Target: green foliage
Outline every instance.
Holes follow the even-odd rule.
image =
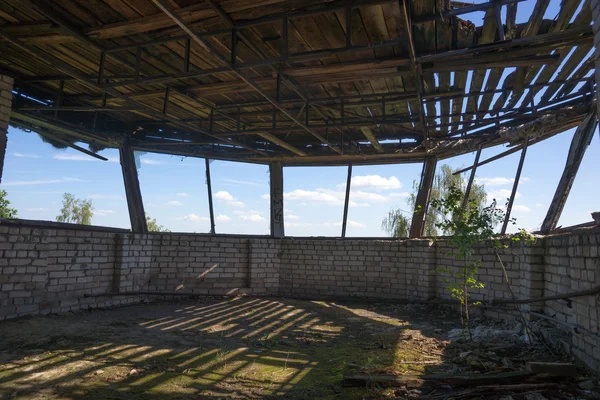
[[[381,224],[381,228],[393,237],[399,238],[402,237],[408,237],[411,223],[410,219],[404,214],[403,210],[397,208],[389,211],[387,216],[383,220]]]
[[[170,232],[170,230],[165,228],[157,223],[156,219],[152,219],[149,215],[146,214],[146,219],[147,227],[149,232]]]
[[[472,260],[473,249],[476,244],[489,242],[498,243],[494,238],[494,227],[503,220],[505,215],[503,210],[496,207],[495,199],[490,206],[482,207],[474,200],[470,200],[464,210],[462,204],[464,192],[455,186],[450,186],[443,198],[431,200],[431,209],[444,218],[437,225],[443,232],[449,235],[447,241],[453,250],[451,254],[463,264],[453,275],[453,280],[449,282],[447,287],[452,297],[459,300],[461,305],[461,314],[465,328],[469,330],[469,290],[483,288],[484,284],[477,280],[476,276],[481,265],[479,261]],[[451,272],[446,268],[443,272]]]
[[[78,199],[69,193],[63,193],[63,205],[59,215],[55,218],[57,222],[62,222],[79,224],[84,225],[91,225],[91,221],[93,214],[93,210],[92,201],[88,199]]]
[[[10,207],[11,202],[6,198],[7,194],[8,193],[4,190],[0,190],[0,218],[8,219],[12,219],[17,218],[17,210],[13,208]]]
[[[393,237],[408,237],[411,221],[411,215],[414,210],[419,187],[419,181],[415,180],[413,183],[413,190],[408,199],[408,204],[410,212],[404,211],[398,208],[391,209],[383,220],[381,225],[382,229]],[[451,167],[447,165],[443,165],[435,177],[430,196],[430,202],[446,198],[453,187],[461,189],[464,193],[468,181],[460,174],[454,176]],[[445,216],[438,210],[430,207],[426,217],[424,231],[425,236],[436,236],[438,233],[438,226],[440,222]],[[473,184],[469,196],[469,204],[483,210],[487,196],[483,185]]]

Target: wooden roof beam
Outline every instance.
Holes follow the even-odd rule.
[[[191,124],[181,123],[177,118],[163,114],[159,111],[155,109],[128,97],[113,89],[107,88],[103,88],[95,83],[88,81],[86,75],[56,57],[24,44],[24,43],[5,34],[0,33],[0,37],[21,50],[26,54],[39,60],[78,80],[80,83],[94,91],[100,91],[117,98],[122,98],[131,105],[139,107],[141,112],[154,116],[161,114],[161,118],[167,119],[174,125],[187,130],[207,135],[234,146],[242,147],[266,157],[267,154],[263,152],[249,147],[230,139],[222,137],[216,137],[209,132]]]
[[[413,39],[411,19],[408,11],[410,7],[406,4],[411,0],[399,0],[401,13],[404,19],[403,21],[406,29],[408,40],[408,47],[410,58],[411,69],[415,82],[418,104],[417,111],[423,133],[426,139],[428,136],[428,131],[425,119],[425,112],[423,104],[423,87],[421,66],[417,62],[416,52]]]
[[[463,6],[446,11],[419,16],[412,19],[412,24],[417,24],[430,21],[439,20],[478,11],[485,11],[491,7],[508,5],[525,1],[526,0],[499,0],[476,4],[463,3]]]
[[[546,234],[552,232],[556,227],[560,218],[584,155],[592,139],[598,125],[597,114],[597,107],[593,104],[589,113],[584,120],[578,127],[573,137],[564,170],[556,190],[553,198],[541,227],[541,232]]]
[[[304,124],[287,111],[279,102],[272,98],[251,79],[246,77],[235,68],[231,64],[227,59],[215,50],[211,52],[218,60],[230,69],[230,71],[236,75],[255,90],[259,94],[288,117],[290,119],[310,134],[314,136],[333,150],[339,154],[343,154],[339,148],[317,133],[313,132]],[[206,48],[212,48],[211,44],[196,34],[193,30],[171,7],[165,0],[152,0],[154,4],[158,7],[167,15],[171,18],[197,43]]]

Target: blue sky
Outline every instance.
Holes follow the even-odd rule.
[[[54,220],[60,209],[62,194],[67,191],[81,198],[91,198],[95,210],[93,224],[129,228],[129,220],[117,150],[110,149],[100,152],[110,161],[102,162],[71,149],[58,150],[40,140],[37,134],[10,128],[4,171],[0,188],[6,190],[20,217],[28,219]],[[139,155],[139,175],[146,213],[174,232],[208,232],[210,224],[208,207],[204,160],[146,153]],[[347,167],[285,167],[284,172],[286,235],[340,236]],[[211,167],[217,233],[238,233],[269,234],[268,166],[219,161],[213,161]],[[385,236],[380,222],[391,208],[396,207],[409,211],[405,198],[421,171],[421,163],[376,166],[354,166],[347,236]],[[573,131],[571,130],[529,148],[513,212],[518,221],[517,226],[508,229],[524,228],[531,230],[539,228],[555,190],[564,166]],[[591,221],[590,211],[600,211],[600,190],[596,174],[599,166],[600,144],[599,134],[595,136],[584,159],[559,224],[565,226]],[[484,183],[490,199],[494,197],[502,202],[510,193],[519,157],[518,153],[481,167],[477,172],[478,183]],[[445,163],[455,168],[472,165],[474,153],[438,162],[438,169]],[[519,2],[517,18],[518,23],[527,21],[536,1]],[[552,0],[544,17],[554,19],[559,12],[560,0]],[[482,160],[506,150],[504,146],[483,150]],[[484,13],[478,12],[462,16],[480,26]],[[499,86],[512,70],[507,69],[500,81]],[[543,94],[543,90],[536,94],[536,101]],[[467,88],[472,75],[470,71],[467,78]],[[482,87],[486,87],[487,75]]]
[[[129,221],[117,150],[109,149],[101,152],[109,161],[100,161],[71,149],[59,150],[42,141],[37,134],[10,128],[4,173],[0,187],[8,192],[8,197],[19,212],[20,218],[54,220],[60,209],[63,192],[70,192],[78,197],[91,199],[95,210],[93,224],[129,228]],[[182,232],[209,232],[209,217],[204,160],[148,153],[139,154],[139,176],[146,212],[167,228]],[[285,167],[284,172],[286,235],[340,236],[347,167]],[[217,233],[267,234],[269,229],[268,166],[220,161],[212,161],[211,168]],[[391,207],[398,207],[407,210],[406,197],[421,172],[422,164],[398,164],[377,166],[354,166],[347,236],[385,236],[380,227],[382,219]],[[573,129],[529,148],[513,213],[521,227],[531,230],[540,226],[563,169]],[[564,226],[590,221],[590,212],[599,210],[600,189],[595,174],[599,168],[600,136],[595,135],[584,159],[559,224]],[[477,180],[485,185],[490,198],[504,199],[509,195],[519,157],[517,153],[478,168]],[[472,165],[474,153],[439,162],[438,169],[445,163],[455,168]],[[504,145],[482,151],[482,160],[507,149]]]

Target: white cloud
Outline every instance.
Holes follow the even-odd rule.
[[[389,197],[374,193],[359,191],[353,191],[351,190],[350,198],[354,200],[372,201],[377,202],[386,202],[390,200]]]
[[[188,197],[192,196],[188,193],[182,192],[178,193],[177,192],[176,196],[181,197]]]
[[[168,163],[162,161],[148,158],[141,158],[141,162],[142,164],[153,165],[164,165]]]
[[[226,191],[219,191],[213,195],[218,200],[226,202],[226,204],[232,207],[237,208],[241,208],[245,207],[245,204],[234,197],[228,192]]]
[[[116,212],[116,211],[108,209],[101,209],[97,210],[93,210],[94,216],[105,216],[111,214],[115,214]]]
[[[123,200],[123,197],[119,195],[115,195],[95,194],[90,194],[86,196],[88,197],[86,198],[95,199],[102,199],[119,200]]]
[[[270,194],[264,194],[260,196],[260,198],[266,200],[270,200]]]
[[[542,207],[545,205],[541,203],[538,203],[537,202],[536,207]]]
[[[366,228],[366,225],[352,220],[347,220],[347,225],[355,227]],[[321,224],[321,226],[330,227],[340,227],[342,226],[342,222],[326,222]]]
[[[336,191],[319,188],[313,191],[298,189],[290,192],[284,193],[284,199],[292,201],[301,201],[299,205],[303,203],[312,204],[325,204],[335,206],[343,205],[345,201],[345,192],[341,190]],[[369,202],[383,203],[391,200],[389,197],[375,193],[360,191],[361,190],[356,191],[352,190],[351,192],[349,205],[352,207],[366,207],[370,206]]]
[[[369,188],[386,190],[393,189],[400,189],[402,185],[399,180],[394,176],[389,177],[391,178],[386,178],[379,175],[368,175],[364,176],[358,176],[352,177],[351,184],[351,188]],[[339,188],[345,188],[345,183],[340,184],[336,186]]]
[[[285,223],[286,227],[310,227],[314,225],[311,223],[292,223],[294,222],[287,223],[287,222]]]
[[[243,185],[260,187],[264,187],[268,186],[266,182],[257,181],[246,181],[231,179],[225,179],[222,181],[229,183],[237,185]]]
[[[58,153],[53,156],[53,159],[64,161],[103,161],[88,155],[80,154]],[[116,157],[107,157],[109,162],[119,162],[119,159]]]
[[[223,222],[231,221],[231,218],[229,216],[221,214],[220,214],[215,217],[215,219],[216,221]]]
[[[246,215],[240,216],[241,219],[245,221],[249,221],[253,222],[264,221],[265,219],[261,216],[257,214],[249,214],[251,215]]]
[[[410,193],[408,192],[394,192],[396,193],[391,193],[390,192],[389,197],[398,198],[406,198],[410,196]]]
[[[499,177],[477,177],[475,180],[476,183],[481,185],[482,184],[488,186],[500,186],[504,185],[513,184],[515,178]],[[525,177],[521,178],[519,183],[528,182],[531,180]]]
[[[532,210],[528,207],[524,205],[513,205],[512,210],[516,212],[524,213],[528,213]]]
[[[225,201],[233,201],[234,199],[234,197],[226,191],[219,191],[213,195],[217,199]]]
[[[183,220],[197,222],[201,221],[205,221],[209,220],[209,218],[200,216],[193,213],[192,213],[183,217],[175,218],[178,220]]]
[[[32,158],[36,159],[41,157],[40,155],[36,154],[29,153],[25,153],[13,152],[12,155],[16,157],[28,158]]]
[[[510,197],[512,191],[508,189],[496,189],[498,190],[493,190],[488,192],[487,194],[487,198],[490,199],[495,199],[500,203],[501,203],[505,200]],[[515,198],[520,198],[521,196],[519,192],[515,193]]]
[[[65,178],[53,179],[44,180],[24,181],[6,181],[2,183],[2,186],[14,186],[35,185],[52,184],[56,183],[79,182],[83,182],[82,179],[77,178],[63,177]]]
[[[299,216],[292,214],[285,214],[284,218],[287,220],[299,220],[300,218]]]
[[[167,202],[167,205],[174,206],[181,206],[184,204],[180,202],[175,200],[172,200]]]
[[[22,210],[29,212],[42,212],[49,211],[49,209],[47,208],[25,208]]]
[[[262,217],[258,211],[254,210],[245,211],[235,210],[234,213],[239,216],[240,219],[244,221],[248,221],[255,222],[263,221],[266,219]]]
[[[284,193],[284,199],[295,201],[308,201],[320,203],[325,203],[331,205],[343,205],[344,202],[342,198],[340,198],[339,194],[343,195],[343,193],[335,194],[333,193],[328,193],[323,189],[318,189],[315,191],[310,191],[299,189],[290,192]]]
[[[348,219],[347,224],[354,227],[366,228],[366,225],[355,221],[349,220]]]

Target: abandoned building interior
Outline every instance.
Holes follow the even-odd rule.
[[[190,399],[194,398],[295,399],[597,399],[600,357],[600,206],[589,221],[575,226],[559,226],[559,220],[589,144],[598,131],[596,67],[600,62],[600,0],[170,0],[0,0],[0,190],[8,168],[6,161],[8,128],[36,133],[49,147],[66,148],[102,163],[104,149],[117,150],[131,229],[14,218],[0,218],[0,399]],[[508,200],[491,241],[474,242],[462,260],[456,257],[457,235],[429,237],[426,230],[437,165],[467,153],[473,164],[452,173],[465,177],[460,211],[446,223],[462,222],[479,167],[515,154],[517,162]],[[188,185],[207,184],[210,230],[206,233],[157,232],[150,228],[138,176],[139,152],[188,157],[205,163],[206,175]],[[350,238],[347,229],[353,167],[407,164],[417,164],[421,170],[405,235],[392,238]],[[284,168],[342,166],[348,170],[339,237],[292,237],[285,234]],[[269,235],[223,234],[216,232],[210,164],[211,159],[268,166]],[[520,235],[507,234],[528,148],[574,130],[564,165],[538,231]],[[472,277],[465,263],[467,258],[478,265]],[[464,273],[464,288],[449,283]],[[492,158],[481,154],[491,148],[502,148]]]

